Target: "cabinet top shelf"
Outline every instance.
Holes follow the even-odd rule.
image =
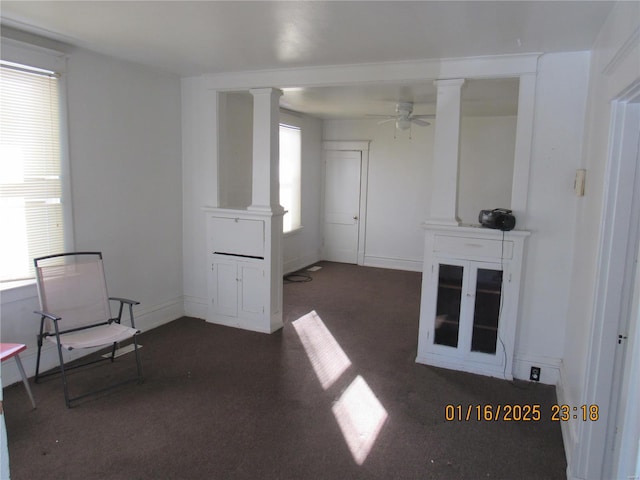
[[[526,237],[530,235],[531,231],[521,230],[513,230],[504,232],[500,230],[483,227],[479,225],[471,225],[449,226],[433,224],[426,222],[421,225],[426,230],[446,232],[448,234],[452,234],[467,237],[471,237],[500,239],[504,238],[509,239],[520,237]]]
[[[498,294],[501,294],[501,290],[499,289],[476,289],[476,292],[479,293]],[[460,285],[440,284],[439,285],[440,288],[444,288],[458,290],[462,290],[462,288]]]

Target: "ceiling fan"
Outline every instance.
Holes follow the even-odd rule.
[[[396,130],[406,130],[410,128],[413,123],[420,126],[428,126],[431,124],[423,119],[434,119],[436,115],[412,115],[413,109],[413,103],[409,102],[399,102],[396,106],[396,113],[393,115],[367,115],[371,117],[380,117],[385,119],[377,123],[381,124],[393,121],[395,121]]]

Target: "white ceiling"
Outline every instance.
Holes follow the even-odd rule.
[[[537,52],[581,51],[590,49],[613,4],[609,1],[496,1],[360,1],[352,2],[330,1],[257,1],[21,1],[1,0],[0,11],[3,25],[43,36],[69,44],[185,76],[202,74],[311,66],[368,63]],[[365,113],[393,113],[397,101],[416,101],[415,113],[432,113],[436,95],[432,85],[386,85],[382,86],[317,88],[286,92],[282,103],[289,108],[328,117],[361,115]],[[465,87],[466,97],[474,99],[473,112],[482,104],[493,104],[496,114],[508,113],[514,107],[508,103],[517,97],[517,85],[476,81]]]

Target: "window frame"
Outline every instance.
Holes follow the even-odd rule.
[[[11,39],[3,36],[0,40],[1,59],[5,61],[37,68],[54,72],[58,75],[59,89],[60,154],[61,197],[63,221],[63,239],[65,251],[74,251],[74,237],[73,214],[69,149],[69,133],[67,95],[67,83],[66,79],[68,55],[63,52]],[[8,280],[0,283],[0,292],[29,285],[35,285],[35,277],[17,280]]]
[[[297,225],[293,225],[291,229],[287,230],[284,229],[285,225],[283,221],[283,236],[289,236],[303,229],[302,216],[302,186],[303,164],[303,153],[302,142],[303,133],[300,121],[296,116],[287,112],[281,111],[281,117],[279,123],[279,132],[282,127],[295,129],[299,131],[300,137],[299,175],[298,180],[297,196],[298,220]],[[281,169],[281,161],[279,158],[279,169]]]

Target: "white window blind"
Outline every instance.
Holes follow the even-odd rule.
[[[54,73],[2,61],[0,69],[0,223],[2,230],[0,237],[0,282],[34,278],[32,258],[64,251],[60,130],[60,97],[59,77]]]
[[[280,153],[279,163],[280,175],[280,203],[287,212],[283,218],[283,233],[298,229],[301,225],[301,133],[300,128],[282,124],[281,123],[279,131]]]

